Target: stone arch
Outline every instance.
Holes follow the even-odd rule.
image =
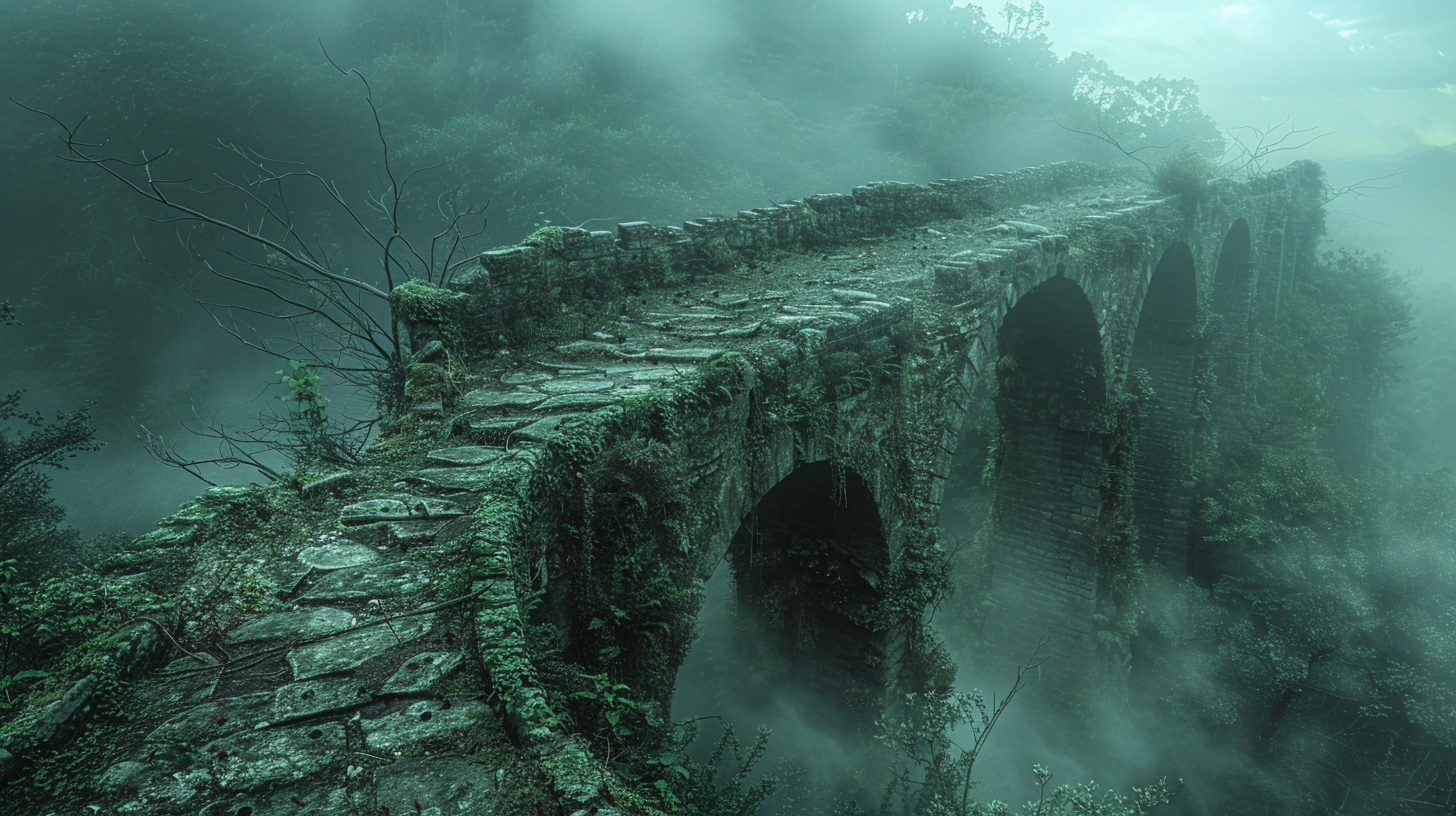
[[[1250,229],[1246,219],[1240,218],[1233,222],[1221,246],[1213,283],[1211,310],[1220,322],[1216,373],[1224,386],[1238,392],[1243,392],[1250,364],[1250,323],[1252,315],[1253,283],[1253,247]]]
[[[1180,579],[1187,573],[1188,524],[1192,506],[1192,492],[1189,483],[1196,394],[1195,369],[1197,362],[1197,278],[1193,253],[1181,240],[1168,246],[1152,273],[1141,307],[1128,364],[1133,378],[1144,372],[1152,392],[1139,406],[1137,429],[1137,470],[1134,486],[1134,517],[1139,533],[1143,559],[1159,565],[1171,578]]]
[[[864,731],[883,710],[889,682],[886,633],[874,623],[890,558],[882,517],[868,484],[858,473],[827,461],[801,463],[749,508],[727,550],[725,564],[708,583],[709,606],[731,598],[734,620],[712,620],[710,655],[691,654],[683,667],[700,686],[692,694],[713,699],[727,710],[763,717],[787,699],[793,704],[812,703],[822,726]],[[723,580],[731,581],[731,591],[724,593]]]
[[[1084,290],[1066,277],[1053,277],[1026,293],[1008,310],[997,333],[996,406],[999,427],[995,492],[992,507],[992,576],[984,635],[998,666],[1025,659],[1043,636],[1051,632],[1058,658],[1052,670],[1082,672],[1090,653],[1097,578],[1093,539],[1101,506],[1102,437],[1097,428],[1107,389],[1098,324]]]
[[[880,586],[889,564],[889,551],[878,508],[867,483],[856,473],[823,461],[800,465],[759,500],[734,537],[728,552],[740,615],[754,615],[784,661],[786,669],[826,700],[836,701],[843,710],[878,715],[886,687],[884,638],[871,623],[882,595]]]

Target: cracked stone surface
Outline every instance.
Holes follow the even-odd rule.
[[[425,814],[433,810],[442,816],[473,814],[489,815],[495,813],[496,773],[478,764],[459,758],[432,758],[426,759],[406,757],[375,770],[375,801],[382,807],[389,807],[391,813],[406,814],[413,811],[413,803],[419,801]]]
[[[245,624],[233,630],[226,638],[226,643],[235,644],[300,640],[320,636],[346,628],[355,622],[353,613],[333,607],[317,607],[308,609],[272,613]]]
[[[401,694],[422,694],[427,692],[461,665],[463,657],[459,652],[426,652],[409,659],[395,673],[380,690],[380,695]]]
[[[621,398],[613,394],[589,393],[569,393],[555,396],[537,405],[535,409],[539,411],[563,410],[591,410],[620,402]]]
[[[357,543],[345,542],[343,543],[332,543],[309,547],[299,553],[298,560],[306,565],[319,570],[330,571],[366,564],[379,560],[380,554],[372,548]]]
[[[413,472],[406,477],[409,480],[442,490],[479,492],[489,485],[490,471],[477,467],[440,467],[438,468],[428,468]]]
[[[341,510],[340,518],[341,524],[355,526],[373,523],[427,519],[448,519],[464,515],[464,509],[449,500],[411,496],[402,498],[374,499],[347,505]]]
[[[341,785],[335,786],[305,783],[273,791],[252,791],[239,793],[223,801],[214,803],[199,812],[199,816],[311,816],[315,814],[350,814],[350,802],[348,793]]]
[[[506,451],[500,448],[483,446],[467,446],[433,450],[426,455],[426,462],[432,465],[440,467],[469,467],[485,465],[502,457]]]
[[[559,435],[559,427],[563,422],[581,416],[576,414],[545,417],[516,432],[512,437],[518,441],[540,442],[546,441]]]
[[[103,791],[115,794],[133,793],[148,785],[155,783],[162,774],[162,770],[150,763],[129,760],[117,763],[108,768],[98,783],[98,788]]]
[[[303,604],[332,603],[396,597],[417,591],[429,583],[421,564],[407,560],[400,560],[384,563],[378,563],[331,572],[309,589],[297,601]]]
[[[342,711],[368,703],[370,698],[360,694],[353,685],[332,680],[307,680],[282,686],[274,694],[268,712],[270,723],[298,719]]]
[[[610,389],[613,385],[613,381],[601,376],[569,376],[541,383],[538,387],[549,394],[572,394],[604,391]]]
[[[733,349],[753,354],[773,365],[793,365],[841,331],[869,331],[917,308],[942,309],[927,293],[939,275],[979,280],[1012,268],[1085,213],[1069,206],[1064,212],[989,216],[903,231],[883,240],[778,256],[752,274],[709,275],[635,297],[589,340],[498,356],[473,375],[482,387],[427,409],[449,418],[432,450],[410,449],[403,458],[357,468],[357,482],[310,483],[308,512],[323,514],[309,530],[329,530],[338,540],[316,532],[296,558],[312,570],[294,598],[267,599],[264,609],[301,605],[248,620],[227,637],[233,659],[261,647],[329,634],[370,619],[380,598],[390,610],[417,608],[436,601],[430,577],[444,548],[423,546],[447,523],[480,524],[467,513],[478,496],[443,499],[409,494],[481,493],[491,475],[516,468],[591,410],[616,411],[615,404],[696,376],[698,367]],[[226,816],[349,812],[343,785],[373,793],[394,814],[435,814],[492,813],[497,771],[461,756],[425,756],[474,746],[482,732],[502,733],[497,710],[480,699],[438,699],[479,668],[456,649],[488,647],[428,634],[456,627],[455,610],[443,610],[439,619],[407,618],[296,647],[238,681],[226,678],[247,673],[209,669],[178,679],[151,678],[138,696],[156,719],[189,707],[152,729],[138,754],[108,758],[107,789],[146,801],[170,800],[173,812]],[[173,547],[205,545],[186,513],[150,536]],[[1002,301],[943,308],[973,328],[982,308],[1005,308]],[[158,746],[162,776],[138,765],[150,746]],[[949,324],[943,338],[970,338],[973,330]],[[689,466],[712,473],[719,465],[706,459]],[[172,668],[191,669],[199,664],[183,657]],[[515,596],[509,585],[485,598]],[[281,544],[290,563],[297,540]],[[193,509],[198,524],[216,514]],[[478,692],[489,694],[490,681],[479,680]]]
[[[495,714],[487,704],[476,700],[421,700],[372,720],[366,719],[361,722],[367,748],[388,754],[399,752],[406,755],[417,755],[424,752],[431,742],[457,742],[469,732],[478,729],[495,718]]]
[[[197,752],[203,745],[242,731],[253,729],[259,722],[266,721],[272,695],[266,692],[239,698],[232,698],[202,704],[173,717],[152,730],[144,740],[148,755],[160,762],[180,763]]]
[[[420,637],[428,632],[431,626],[428,620],[413,618],[397,621],[390,625],[379,624],[288,651],[287,661],[292,668],[295,680],[304,680],[353,669],[380,655],[397,645]]]
[[[274,729],[270,728],[241,731],[208,744],[197,761],[211,766],[218,784],[223,790],[244,791],[254,787],[302,780],[318,772],[344,756],[348,750],[343,723],[327,722]],[[226,751],[226,758],[218,758],[212,751]]]
[[[480,389],[464,395],[460,401],[460,407],[464,409],[489,410],[504,410],[520,408],[530,408],[546,399],[547,395],[543,392],[524,389],[504,392],[493,389]]]

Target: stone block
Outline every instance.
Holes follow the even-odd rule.
[[[543,253],[540,248],[528,246],[518,246],[504,249],[487,251],[480,255],[480,265],[489,275],[489,280],[493,286],[516,287],[530,282],[536,277]]]
[[[294,672],[295,679],[302,680],[352,670],[377,657],[395,646],[422,636],[431,628],[430,621],[417,618],[410,618],[387,623],[382,623],[293,649],[287,653],[287,660]]]

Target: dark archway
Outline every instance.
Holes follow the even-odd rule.
[[[853,719],[863,716],[871,720],[881,712],[886,691],[884,636],[873,625],[890,556],[878,509],[868,486],[858,474],[824,461],[800,465],[762,498],[735,535],[728,551],[740,618],[751,618],[778,669],[762,675],[766,683],[793,682],[809,689]]]
[[[1142,304],[1131,353],[1130,373],[1134,378],[1145,375],[1153,393],[1140,404],[1137,431],[1137,472],[1134,488],[1134,516],[1140,537],[1141,556],[1147,561],[1159,565],[1165,574],[1177,580],[1187,574],[1189,519],[1192,507],[1191,452],[1197,386],[1195,376],[1197,349],[1197,280],[1193,255],[1187,245],[1177,241],[1165,251],[1152,276]]]
[[[1249,369],[1251,341],[1250,327],[1253,292],[1253,246],[1248,222],[1241,218],[1233,223],[1222,244],[1215,273],[1212,296],[1212,311],[1220,323],[1215,372],[1223,386],[1237,393],[1244,392]]]
[[[997,336],[998,348],[996,405],[1000,429],[993,508],[993,571],[985,634],[994,664],[1004,665],[1027,658],[1040,640],[1050,632],[1057,659],[1050,671],[1081,673],[1090,654],[1097,574],[1093,539],[1102,502],[1101,491],[1102,438],[1096,428],[1107,392],[1098,326],[1088,299],[1079,286],[1061,276],[1049,279],[1022,297],[1006,314]]]
[[[889,562],[889,550],[877,505],[867,483],[856,473],[828,462],[814,462],[798,466],[757,502],[732,539],[725,559],[728,570],[719,570],[709,586],[709,602],[700,619],[701,637],[679,673],[680,714],[732,713],[751,732],[753,726],[781,718],[784,705],[812,712],[819,727],[851,732],[866,731],[883,711],[887,692],[886,636],[875,624],[882,596],[881,587]],[[703,711],[688,710],[701,704]]]

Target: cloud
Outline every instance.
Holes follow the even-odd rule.
[[[1456,130],[1456,105],[1449,104],[1456,93],[1456,6],[1449,0],[1221,0],[1210,2],[1171,3],[1154,0],[1043,0],[1050,25],[1049,35],[1057,52],[1089,51],[1134,80],[1149,76],[1190,77],[1199,83],[1205,108],[1224,124],[1265,124],[1295,113],[1300,121],[1336,128],[1341,133],[1319,143],[1319,150],[1396,152],[1419,138],[1442,138]]]
[[[1303,93],[1365,88],[1436,88],[1456,81],[1456,64],[1444,54],[1456,52],[1456,14],[1448,0],[1398,0],[1375,7],[1372,3],[1335,0],[1313,10],[1296,0],[1243,1],[1215,5],[1089,0],[1047,0],[1052,40],[1062,50],[1089,50],[1129,75],[1192,76],[1205,88],[1229,92],[1257,92],[1261,88]]]

